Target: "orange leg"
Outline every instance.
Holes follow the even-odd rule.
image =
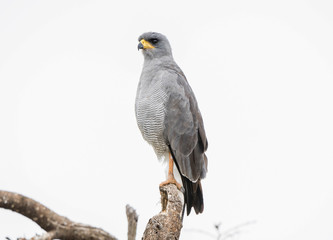
[[[174,177],[173,170],[173,165],[174,163],[171,155],[169,152],[169,164],[168,175],[167,180],[161,183],[159,187],[164,186],[168,184],[175,184],[179,190],[180,190],[182,186],[180,185],[182,184],[178,183]]]

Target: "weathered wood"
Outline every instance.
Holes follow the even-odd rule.
[[[36,236],[31,240],[50,240],[54,239],[71,240],[117,240],[117,239],[102,229],[79,223],[74,222],[65,217],[59,215],[35,200],[31,199],[20,194],[4,191],[0,191],[0,208],[8,209],[16,212],[27,217],[38,224],[41,228],[48,232],[40,236]]]
[[[128,240],[135,240],[137,227],[138,217],[137,213],[136,213],[135,209],[128,205],[126,205],[126,212],[128,223]]]
[[[182,194],[174,184],[170,184],[165,186],[160,187],[161,200],[162,206],[162,211],[157,215],[151,218],[148,223],[144,232],[142,239],[145,240],[174,240],[179,239],[180,234],[182,226],[183,199],[181,198]]]
[[[74,222],[67,218],[59,215],[35,200],[19,194],[5,191],[0,191],[0,208],[9,209],[27,217],[38,224],[46,233],[35,236],[29,240],[50,240],[54,239],[69,240],[117,240],[116,238],[103,230],[102,229],[79,223]],[[160,187],[162,209],[160,213],[150,219],[147,225],[142,238],[144,240],[174,240],[179,239],[182,226],[183,195],[174,184],[170,184],[165,186]],[[128,222],[128,240],[135,240],[137,226],[138,216],[135,210],[127,204],[126,211]],[[24,237],[19,240],[26,240]]]

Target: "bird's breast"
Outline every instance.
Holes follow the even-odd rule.
[[[163,82],[159,81],[155,82],[150,82],[148,85],[144,82],[140,82],[137,93],[135,108],[136,106],[136,117],[138,126],[144,138],[148,143],[152,145],[158,157],[162,157],[168,149],[166,142],[163,136],[165,113],[165,109],[167,98],[167,94],[163,88]]]

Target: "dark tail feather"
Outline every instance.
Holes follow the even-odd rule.
[[[189,215],[191,211],[192,206],[197,214],[202,213],[204,209],[203,196],[201,184],[200,179],[195,183],[194,183],[188,179],[182,176],[183,187],[185,188],[184,199],[184,201],[186,205],[186,209],[187,215]]]

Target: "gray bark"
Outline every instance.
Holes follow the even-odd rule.
[[[0,190],[0,208],[11,210],[25,216],[38,224],[47,233],[41,235],[37,235],[29,240],[50,240],[54,239],[69,240],[118,240],[116,238],[102,229],[79,223],[74,222],[67,218],[56,213],[35,200],[19,194]],[[181,197],[182,194],[175,185],[170,184],[165,186],[160,187],[162,209],[160,213],[150,219],[147,225],[142,238],[144,240],[170,240],[179,239],[180,233],[182,226],[182,221],[183,201]],[[138,216],[135,210],[127,204],[126,211],[128,222],[128,240],[135,240],[137,226]],[[26,240],[24,237],[19,240]]]

